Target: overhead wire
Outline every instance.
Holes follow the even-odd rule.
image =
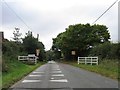
[[[20,16],[11,8],[5,0],[2,0],[5,5],[12,11],[21,22],[23,22],[24,26],[25,25],[30,31],[31,29]]]
[[[4,4],[17,16],[25,25],[27,28],[31,30],[31,29],[20,16],[9,6],[5,0],[3,0]],[[104,14],[108,11],[116,4],[118,0],[116,0],[116,1],[111,4],[113,5],[110,5],[98,18],[91,24],[95,24]]]
[[[91,24],[95,24],[104,14],[108,11],[116,4],[118,0],[116,0],[116,1],[111,4],[113,5],[110,5],[99,17]]]

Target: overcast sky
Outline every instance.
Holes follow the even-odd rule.
[[[0,5],[2,11],[0,12],[2,13],[0,16],[2,20],[0,21],[3,23],[0,23],[0,31],[4,31],[4,37],[10,40],[12,40],[14,28],[16,27],[20,28],[20,31],[23,35],[24,38],[25,32],[27,32],[29,30],[33,32],[35,37],[38,36],[35,34],[39,34],[40,35],[39,40],[42,41],[45,46],[46,50],[48,50],[51,48],[52,44],[52,38],[54,38],[60,33],[65,31],[65,27],[66,28],[70,25],[81,23],[84,24],[89,23],[91,24],[116,0],[4,0]],[[107,26],[110,34],[111,36],[111,41],[116,42],[118,41],[118,1],[107,13],[96,22],[96,24],[103,24]],[[9,7],[3,2],[6,1],[9,6]],[[26,23],[28,26],[28,27],[25,25]],[[19,19],[22,18],[22,20]],[[16,13],[17,15],[14,14]]]

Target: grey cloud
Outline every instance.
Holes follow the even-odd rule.
[[[70,24],[81,23],[91,23],[100,15],[105,11],[107,7],[101,6],[84,6],[80,6],[78,5],[66,8],[63,10],[58,11],[44,12],[31,9],[28,10],[23,7],[22,8],[22,3],[8,3],[13,10],[20,16],[31,29],[35,34],[39,33],[41,38],[44,38],[45,41],[42,42],[45,42],[47,46],[45,47],[48,47],[47,43],[49,42],[50,43],[53,37],[55,37],[57,33],[59,34],[60,32],[65,31],[65,27],[66,29]],[[19,20],[19,18],[4,5],[3,6],[3,13],[2,11],[3,18],[2,16],[3,22],[3,27],[5,24],[5,28],[7,26],[10,28],[14,28],[16,26],[20,27],[23,33],[24,33],[29,30],[24,24],[23,22]],[[116,40],[116,31],[114,31],[114,29],[117,30],[117,22],[115,22],[116,18],[113,16],[116,16],[116,10],[112,9],[102,17],[97,23],[101,23],[102,22],[109,27],[111,35],[113,40]]]

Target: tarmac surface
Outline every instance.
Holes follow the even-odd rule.
[[[59,63],[58,63],[54,61],[49,61],[48,63],[43,65],[35,70],[24,78],[13,85],[10,89],[15,90],[118,90],[118,81],[102,76],[98,74],[81,69],[70,65]]]

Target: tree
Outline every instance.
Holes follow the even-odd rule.
[[[110,38],[110,34],[109,34],[106,26],[102,25],[92,25],[92,26],[89,24],[78,24],[74,25],[70,25],[67,29],[66,27],[66,31],[62,33],[60,33],[57,37],[53,39],[53,45],[52,47],[59,49],[60,49],[66,59],[70,59],[72,58],[71,51],[75,51],[76,53],[75,57],[77,58],[79,56],[86,56],[88,55],[90,50],[91,50],[91,48],[95,47],[99,44],[101,44],[105,42],[108,42]]]
[[[52,50],[48,50],[47,52],[46,50],[46,60],[49,61],[53,59],[54,59],[53,51]]]
[[[116,43],[104,42],[106,43],[100,44],[99,45],[95,47],[91,50],[89,55],[92,56],[99,56],[100,60],[107,59],[118,59],[119,57],[119,50],[120,50],[118,45],[120,44]]]
[[[28,31],[28,34],[27,32],[25,38],[23,38],[23,45],[25,49],[26,52],[30,54],[35,54],[36,53],[37,45],[38,47],[37,42],[38,42],[36,38],[33,37],[32,32]]]
[[[20,31],[20,28],[15,28],[14,33],[13,31],[14,37],[13,39],[16,41],[14,42],[20,42],[22,33],[18,32]]]
[[[36,49],[39,49],[40,51],[39,59],[42,60],[45,58],[45,52],[44,48],[45,50],[43,43],[38,41],[38,38],[33,37],[32,32],[28,31],[28,34],[27,32],[25,38],[23,38],[23,44],[25,51],[29,54],[36,54]]]
[[[37,48],[38,49],[40,50],[39,59],[41,61],[45,59],[46,58],[46,54],[44,44],[43,43],[38,41]]]
[[[17,58],[17,56],[20,50],[20,45],[16,44],[14,41],[10,41],[6,39],[6,41],[5,39],[2,43],[2,52],[3,54],[12,58],[15,57]]]

